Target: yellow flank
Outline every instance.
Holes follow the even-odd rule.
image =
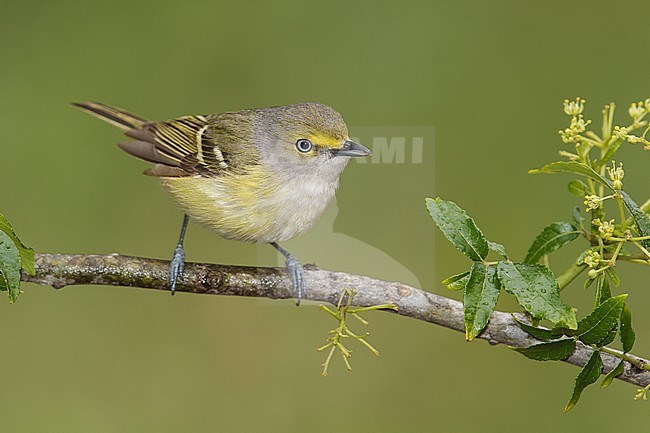
[[[212,229],[227,239],[262,243],[275,241],[282,237],[282,222],[277,221],[277,206],[282,206],[270,197],[277,188],[272,177],[264,173],[262,167],[258,166],[244,174],[228,175],[213,178],[197,177],[162,178],[163,184],[183,209],[194,219]]]

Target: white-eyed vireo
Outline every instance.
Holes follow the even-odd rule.
[[[299,305],[304,289],[303,269],[297,259],[277,244],[305,232],[317,221],[333,197],[339,183],[339,176],[351,157],[362,157],[371,154],[367,148],[349,139],[347,126],[339,113],[329,106],[318,103],[303,103],[286,106],[246,110],[210,115],[185,116],[161,122],[149,121],[120,109],[92,102],[73,104],[122,130],[133,140],[117,144],[127,153],[155,164],[144,173],[158,177],[185,212],[181,234],[170,265],[170,278],[172,294],[184,265],[183,239],[190,216],[227,239],[270,244],[285,256]]]

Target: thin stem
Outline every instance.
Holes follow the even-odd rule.
[[[567,286],[574,280],[586,269],[586,265],[582,264],[576,264],[574,263],[559,276],[557,278],[558,286],[558,290],[561,291]]]
[[[319,308],[322,310],[326,312],[332,316],[334,318],[338,320],[340,320],[340,316],[336,313],[334,312],[326,306],[320,303]]]
[[[607,134],[608,138],[610,137],[612,132],[612,128],[614,125],[614,111],[616,111],[616,106],[613,102],[609,104],[609,115],[607,118]]]
[[[641,136],[641,138],[645,138],[645,137],[650,130],[650,126],[649,124],[647,128],[646,128]]]
[[[595,346],[590,346],[595,349],[599,349],[603,352],[607,353],[620,359],[622,359],[637,367],[637,368],[650,371],[650,365],[641,360],[640,360],[625,353],[624,352],[609,348],[605,346],[599,348]]]
[[[618,206],[620,214],[622,229],[624,233],[627,229],[627,223],[624,209],[623,200],[620,194],[616,193],[616,199]]]
[[[626,242],[630,241],[631,242],[638,241],[642,241],[650,239],[650,236],[644,236],[640,237],[634,237],[626,238],[612,237],[608,239],[618,242]]]
[[[603,141],[602,138],[592,131],[587,131],[586,130],[585,135],[593,139],[599,146],[602,145]]]
[[[328,373],[329,365],[332,357],[336,349],[336,348],[333,344],[324,363],[323,364],[323,368],[322,375],[327,377]]]
[[[591,193],[593,195],[597,194],[596,193],[595,185],[593,180],[589,178],[586,179]],[[582,162],[584,162],[584,157],[583,160]]]
[[[382,304],[380,305],[364,307],[360,307],[348,310],[348,313],[353,314],[355,314],[368,311],[386,309],[390,309],[396,311],[399,309],[393,304]]]
[[[647,260],[645,255],[641,254],[631,254],[629,255],[621,255],[616,259],[619,260],[627,261],[636,260],[641,260],[645,261]],[[610,260],[613,258],[613,254],[607,253],[606,253],[604,257],[605,259]]]
[[[584,143],[589,144],[594,147],[600,147],[602,146],[602,142],[581,135],[579,137]]]
[[[614,252],[609,260],[611,265],[615,264],[619,254],[622,248],[623,244],[622,242],[619,242],[616,248],[615,252]]]
[[[601,237],[599,237],[597,238],[599,249],[600,258],[604,256],[604,245],[603,241]]]
[[[630,263],[637,264],[641,265],[650,266],[650,259],[631,259],[627,261]]]
[[[633,242],[634,245],[645,253],[645,254],[650,260],[650,251],[649,251],[642,245],[638,242]]]

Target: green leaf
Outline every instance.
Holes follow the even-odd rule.
[[[505,247],[501,244],[489,241],[488,242],[488,247],[490,250],[495,252],[500,255],[506,259],[508,259],[507,251],[506,251]]]
[[[567,327],[562,323],[555,325],[551,330],[552,335],[557,336],[566,335],[564,336],[569,336],[573,337],[578,329],[571,329]]]
[[[640,236],[650,236],[650,218],[636,203],[628,194],[621,190],[622,197],[625,204],[632,216],[636,223]],[[650,248],[650,239],[647,239],[641,242],[644,247]]]
[[[588,190],[589,192],[587,185],[583,182],[577,179],[573,179],[575,180],[570,181],[568,185],[568,189],[570,193],[577,196],[583,199],[585,195],[588,195]]]
[[[574,225],[574,226],[579,227],[585,219],[583,215],[582,216],[581,208],[576,206],[573,210],[572,213],[572,221]]]
[[[2,269],[0,267],[0,291],[7,291],[8,289],[8,282],[6,277]]]
[[[556,360],[563,360],[573,353],[576,347],[576,343],[574,339],[569,338],[550,342],[542,343],[524,348],[510,347],[514,350],[531,359],[541,361]]]
[[[500,290],[500,284],[497,276],[497,272],[495,266],[488,266],[481,262],[474,262],[470,272],[469,279],[464,290],[464,302],[466,340],[471,341],[481,332],[486,325],[492,312],[496,305]]]
[[[588,344],[597,344],[607,337],[610,331],[619,320],[627,295],[623,294],[615,297],[609,298],[600,305],[590,314],[578,322],[578,328],[576,334],[583,343]]]
[[[620,361],[614,369],[613,369],[605,376],[600,385],[601,388],[605,388],[609,386],[615,378],[623,373],[625,365],[624,364],[624,360],[620,360]]]
[[[35,272],[34,267],[34,256],[35,254],[33,249],[24,245],[14,232],[12,227],[5,217],[0,213],[0,230],[7,234],[12,240],[19,251],[22,268],[29,274],[33,276]]]
[[[598,343],[598,347],[601,347],[606,346],[613,342],[616,337],[618,330],[618,323],[616,323],[610,330],[606,337],[601,341]]]
[[[564,409],[565,413],[572,409],[577,404],[584,389],[590,385],[597,381],[602,371],[603,365],[599,351],[595,351],[590,358],[586,365],[581,370],[576,378],[573,393],[570,399]]]
[[[613,190],[610,183],[596,172],[590,166],[580,162],[574,161],[558,161],[546,165],[539,169],[529,170],[529,174],[538,174],[542,173],[551,174],[561,172],[567,172],[585,176],[608,187],[609,189]]]
[[[594,308],[595,309],[605,301],[612,297],[608,279],[604,273],[599,273],[597,279],[597,286],[595,295]]]
[[[4,231],[0,231],[0,270],[3,274],[0,278],[0,291],[8,290],[10,302],[15,302],[20,293],[20,277],[21,261],[19,251],[11,238]]]
[[[580,231],[572,224],[565,222],[555,222],[544,228],[535,240],[529,250],[524,262],[532,264],[538,262],[544,256],[558,249],[564,245],[578,237]]]
[[[451,276],[442,281],[442,284],[446,286],[450,290],[462,290],[464,289],[469,278],[470,271],[465,271],[465,272]]]
[[[433,220],[449,241],[468,257],[472,260],[477,261],[481,261],[488,255],[488,246],[487,241],[481,231],[476,225],[473,219],[467,215],[465,211],[452,202],[443,200],[439,198],[434,199],[426,198],[426,205]]]
[[[605,272],[606,272],[607,276],[611,279],[615,287],[619,287],[620,285],[620,279],[616,271],[615,271],[611,268],[607,268]]]
[[[631,312],[628,307],[624,305],[620,318],[620,329],[619,334],[623,347],[623,351],[626,353],[631,351],[633,347],[635,340],[635,333],[632,327],[632,321]]]
[[[513,314],[513,318],[518,325],[525,331],[530,335],[536,339],[545,341],[552,340],[560,338],[562,334],[555,333],[550,330],[533,326],[519,320]]]
[[[559,295],[556,278],[546,266],[500,261],[497,267],[498,275],[504,288],[516,297],[519,304],[529,312],[533,318],[539,320],[544,319],[571,329],[577,329],[577,323],[574,311],[568,306],[562,303]]]
[[[589,255],[588,252],[592,249],[590,248],[586,250],[579,254],[575,261],[575,264],[578,265],[586,266],[584,262],[584,259]]]

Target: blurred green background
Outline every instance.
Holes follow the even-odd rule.
[[[644,20],[648,2],[322,2],[168,2],[3,2],[0,20],[0,131],[0,208],[26,242],[41,252],[120,253],[168,259],[175,244],[182,216],[154,180],[139,174],[148,165],[127,156],[113,144],[122,139],[118,131],[69,107],[70,101],[95,100],[123,107],[153,119],[316,100],[332,105],[344,115],[353,134],[357,125],[433,127],[436,136],[426,138],[422,164],[351,164],[343,176],[337,202],[311,232],[284,245],[304,261],[328,268],[407,282],[455,298],[438,281],[469,266],[467,260],[438,233],[424,210],[424,197],[440,195],[465,207],[490,239],[506,244],[513,257],[521,259],[538,230],[552,221],[565,220],[579,200],[566,192],[566,176],[529,176],[527,170],[554,159],[562,147],[556,131],[569,121],[562,111],[563,98],[581,96],[588,100],[587,116],[598,122],[602,104],[617,100],[622,124],[629,102],[650,96],[648,84],[650,28]],[[0,303],[1,347],[0,431],[7,432],[139,432],[514,431],[621,431],[647,424],[648,404],[632,401],[634,386],[616,382],[608,390],[588,389],[573,412],[561,414],[579,369],[560,363],[535,363],[506,349],[477,341],[467,345],[460,333],[384,313],[369,314],[371,341],[383,353],[378,359],[357,346],[349,374],[335,357],[329,378],[320,377],[322,354],[315,352],[335,323],[311,304],[295,309],[292,302],[191,295],[112,287],[69,287],[59,291],[27,284],[17,304]],[[188,261],[276,265],[279,260],[271,248],[222,240],[205,229],[192,224],[186,242]],[[628,292],[638,335],[635,353],[650,356],[647,275],[628,266],[620,292]],[[629,145],[622,151],[628,191],[643,202],[647,196],[647,153]],[[586,312],[592,297],[576,283],[562,296]],[[575,245],[552,261],[569,260],[584,245]],[[498,308],[516,311],[512,298],[503,295]]]

